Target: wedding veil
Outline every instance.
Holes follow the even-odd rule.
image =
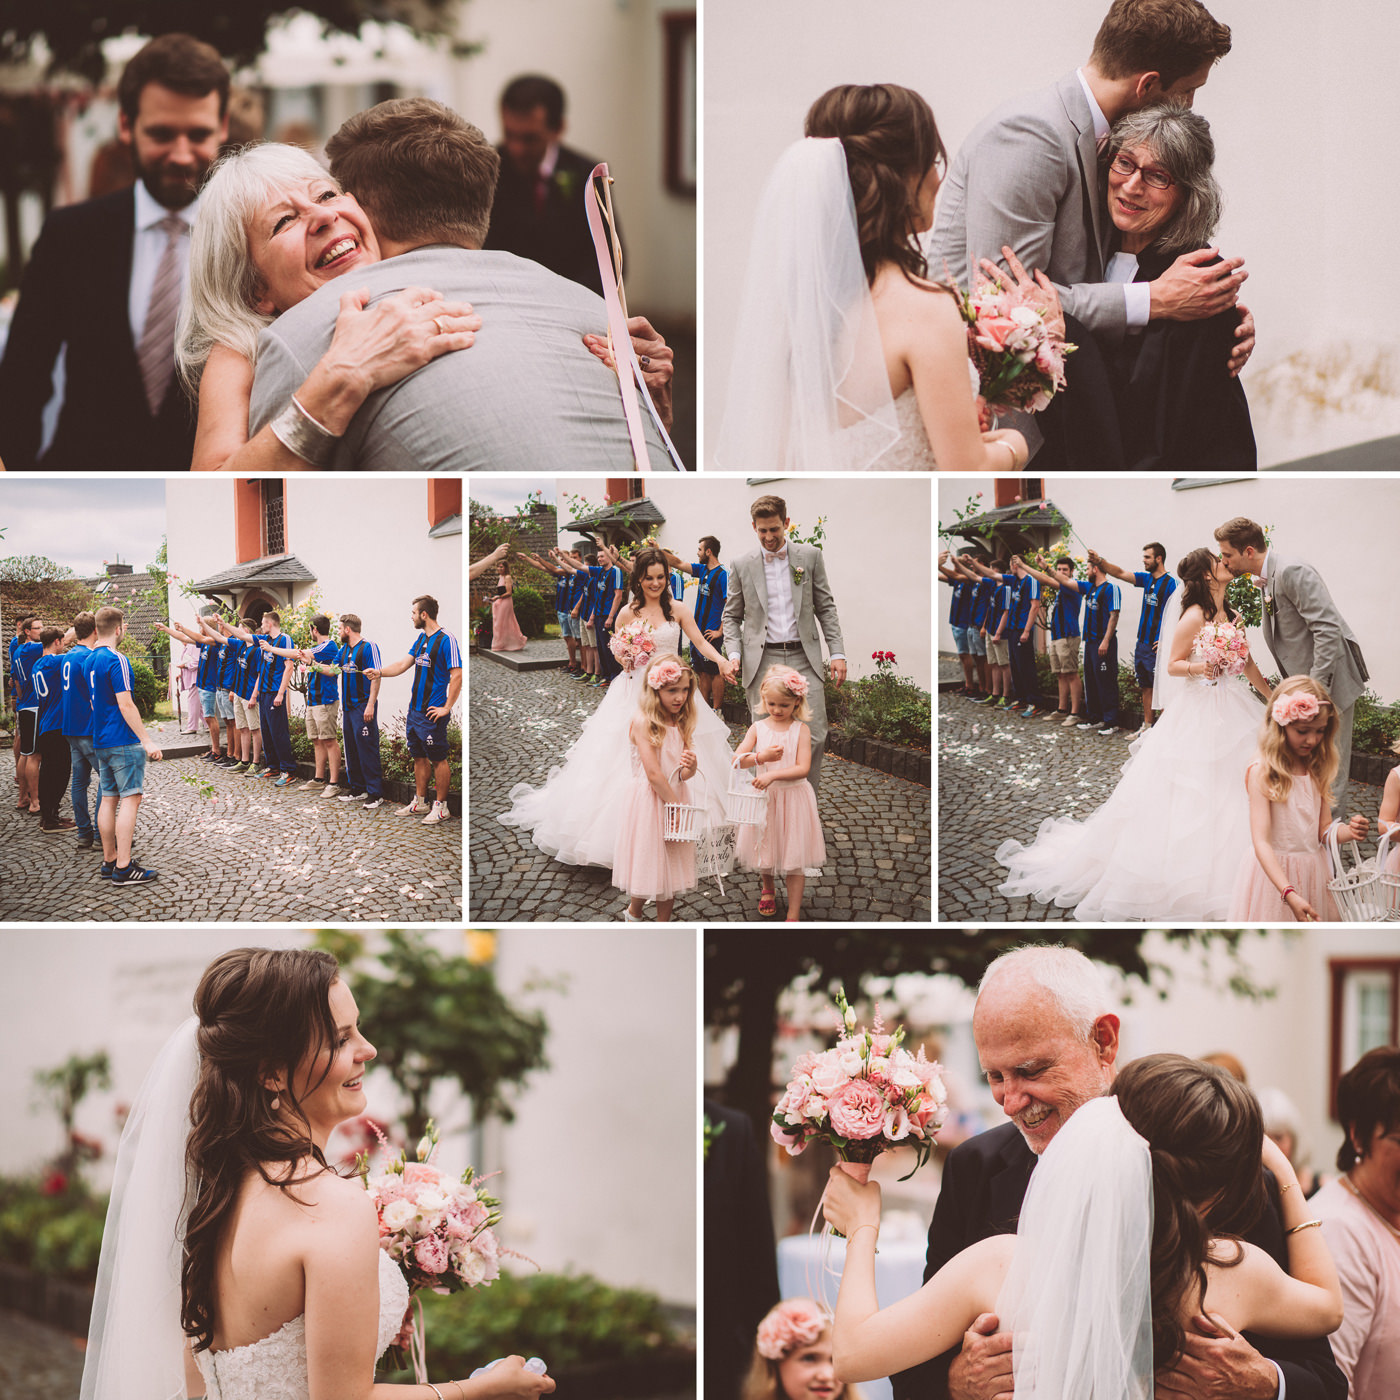
[[[1115,1097],[1105,1095],[1081,1106],[1055,1135],[1032,1174],[1020,1216],[1015,1251],[996,1306],[1001,1328],[1012,1332],[1015,1400],[1152,1400],[1153,1372],[1150,1284],[1150,1250],[1153,1220],[1150,1149],[1128,1124]]]
[[[181,1276],[183,1232],[188,1205],[185,1150],[189,1127],[189,1106],[198,1071],[197,1017],[183,1023],[162,1049],[140,1089],[122,1132],[103,1238],[81,1389],[81,1400],[184,1400],[186,1339],[181,1322]]]
[[[851,470],[879,466],[878,458],[898,440],[899,432],[872,298],[861,259],[855,210],[842,143],[834,138],[808,138],[791,145],[780,158],[767,183],[756,214],[752,249],[736,324],[728,393],[715,458],[717,467],[766,476],[792,470]]]
[[[1173,639],[1181,618],[1182,608],[1182,587],[1179,580],[1165,603],[1158,636],[1159,640],[1153,680],[1153,710],[1163,710],[1171,700],[1180,698],[1185,686],[1185,677],[1170,675],[1168,670]]]

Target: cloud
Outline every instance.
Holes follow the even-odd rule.
[[[100,574],[104,560],[130,562],[139,570],[155,557],[166,529],[165,480],[114,476],[98,480],[68,478],[39,481],[0,478],[0,557],[35,555],[46,557],[85,576]]]

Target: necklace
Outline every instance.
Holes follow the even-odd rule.
[[[1365,1195],[1354,1183],[1349,1175],[1343,1174],[1342,1180],[1344,1184],[1360,1202],[1380,1220],[1393,1237],[1400,1239],[1400,1231]]]

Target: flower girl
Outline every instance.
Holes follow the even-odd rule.
[[[754,789],[768,793],[764,825],[742,827],[736,845],[739,864],[762,873],[762,891],[758,911],[765,918],[776,913],[774,876],[784,875],[788,898],[787,922],[800,921],[806,869],[821,866],[826,855],[815,795],[807,779],[811,761],[810,710],[806,701],[808,682],[800,673],[788,667],[770,666],[759,688],[766,714],[751,726],[737,750],[741,767],[757,767]]]
[[[1260,734],[1258,756],[1246,771],[1252,850],[1242,860],[1228,918],[1270,922],[1279,916],[1278,897],[1295,921],[1337,921],[1338,913],[1328,887],[1329,865],[1324,844],[1330,827],[1331,786],[1337,775],[1339,759],[1336,738],[1340,718],[1325,687],[1306,674],[1284,679],[1271,695]],[[1370,822],[1359,814],[1336,826],[1339,843],[1364,839]]]
[[[694,673],[675,653],[664,653],[653,658],[645,672],[637,710],[629,724],[631,782],[623,805],[611,882],[631,897],[623,917],[628,921],[640,921],[646,901],[656,900],[658,922],[670,921],[675,895],[696,885],[694,843],[665,841],[665,804],[689,801],[686,783],[697,771],[697,756],[689,748],[696,721]]]
[[[1400,873],[1400,764],[1391,769],[1386,778],[1378,818],[1378,834],[1383,837],[1387,832],[1392,832],[1392,845],[1386,864],[1387,871]],[[1393,746],[1394,752],[1400,752],[1400,742]]]

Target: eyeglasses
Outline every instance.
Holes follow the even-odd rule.
[[[1160,190],[1167,189],[1177,182],[1163,170],[1141,166],[1124,154],[1120,153],[1111,160],[1110,169],[1128,179],[1135,173],[1140,174],[1144,183],[1153,188]]]

